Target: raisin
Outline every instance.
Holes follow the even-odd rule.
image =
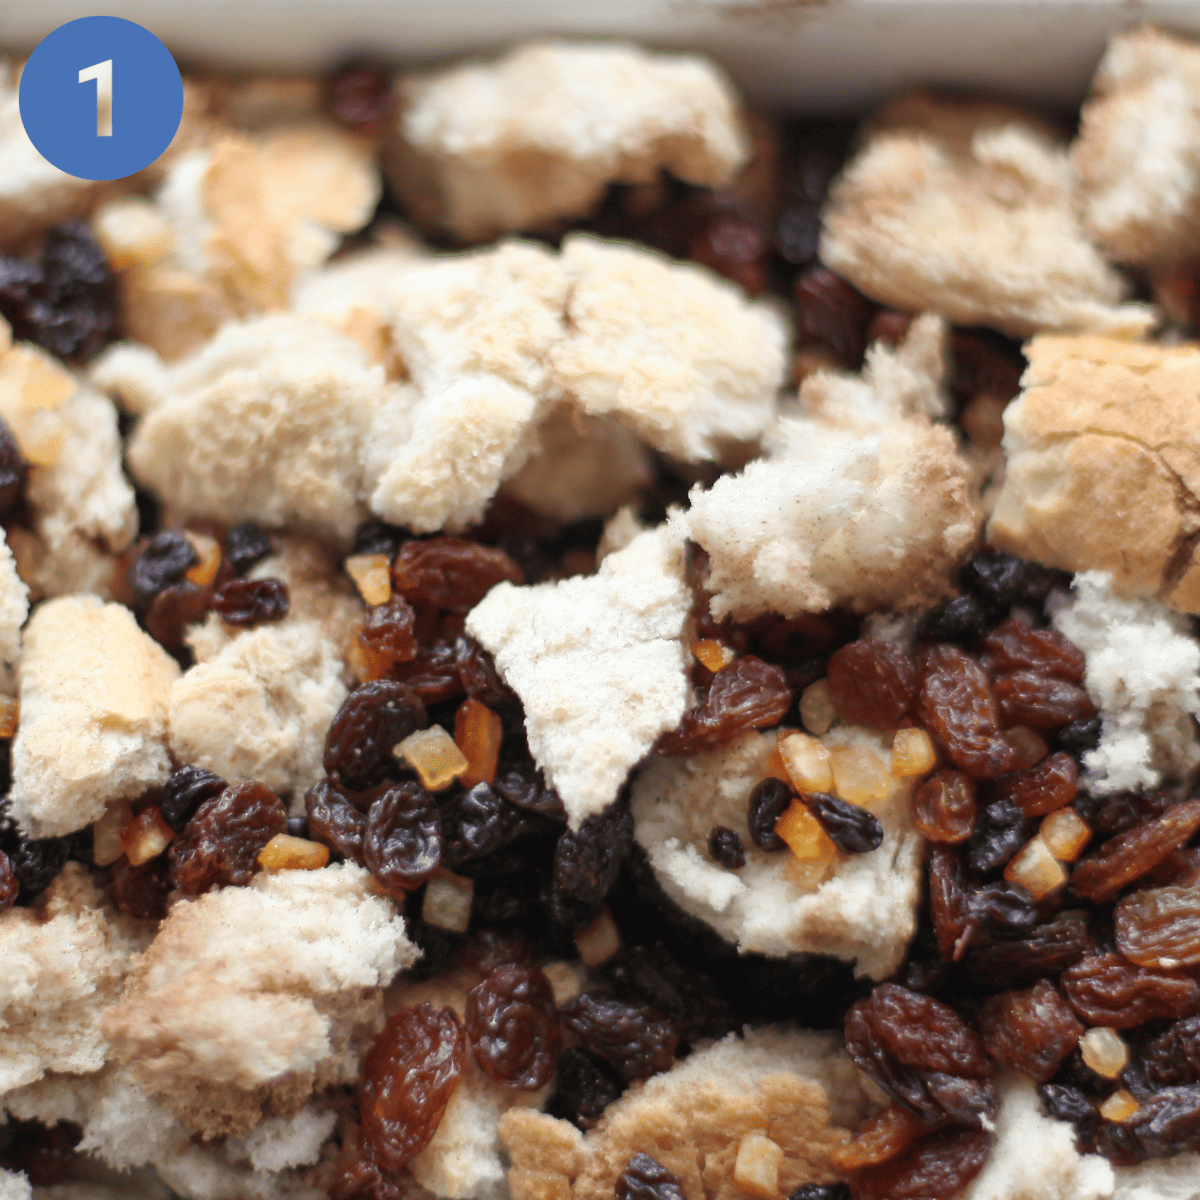
[[[577,832],[569,830],[561,835],[555,848],[549,908],[553,919],[567,927],[580,928],[592,920],[615,882],[621,865],[633,843],[633,819],[627,805],[619,801],[586,818]]]
[[[307,817],[289,817],[287,821],[286,831],[289,836],[300,838],[307,840],[311,840]]]
[[[359,864],[364,865],[364,839],[366,827],[366,817],[336,785],[326,779],[314,786],[305,796],[305,807],[308,823],[308,834],[313,840],[328,846],[343,857]]]
[[[63,838],[34,839],[21,837],[17,845],[8,851],[11,867],[20,885],[20,902],[26,905],[50,885],[68,860],[69,850],[67,839]]]
[[[376,520],[370,520],[361,524],[355,531],[352,555],[383,554],[393,561],[402,544],[412,536],[400,527]]]
[[[454,640],[440,638],[424,644],[419,644],[415,656],[409,660],[395,662],[389,670],[389,678],[406,684],[424,705],[431,705],[461,696],[464,690],[459,668],[458,648]]]
[[[916,635],[917,641],[931,641],[964,644],[970,643],[991,624],[991,614],[975,596],[967,594],[952,599],[928,611],[917,625]]]
[[[1078,1015],[1090,1025],[1102,1025],[1117,1029],[1130,1029],[1151,1020],[1174,1019],[1190,1015],[1200,1006],[1200,983],[1174,972],[1147,969],[1128,962],[1116,953],[1090,954],[1063,971],[1061,987],[1068,1002]]]
[[[343,123],[352,127],[370,129],[381,128],[394,109],[396,100],[392,85],[392,73],[383,67],[363,62],[352,62],[343,66],[326,81],[325,105],[330,114]]]
[[[561,799],[555,791],[546,787],[541,774],[526,751],[517,760],[501,756],[493,786],[509,803],[557,821],[566,822],[566,812]]]
[[[1029,893],[1021,886],[1005,881],[983,885],[969,893],[967,903],[970,924],[988,936],[1014,938],[1031,931],[1037,922],[1037,907]]]
[[[211,606],[227,624],[242,627],[251,627],[262,623],[282,620],[290,611],[290,600],[288,586],[279,579],[268,578],[258,580],[234,579],[224,584],[213,596]]]
[[[455,644],[455,662],[461,688],[468,696],[489,707],[495,708],[515,698],[513,694],[501,681],[489,653],[471,638],[459,637]]]
[[[514,806],[486,783],[479,783],[465,793],[459,793],[441,804],[443,863],[450,869],[476,878],[513,873],[528,865],[523,849],[507,855],[502,852],[531,836],[543,835],[556,830],[556,825],[530,811]]]
[[[907,654],[889,642],[863,638],[842,647],[830,657],[826,675],[830,699],[835,713],[844,721],[880,731],[894,731],[909,713],[916,695],[917,677],[915,666]]]
[[[495,969],[468,994],[465,1023],[477,1061],[486,1073],[503,1086],[525,1091],[537,1090],[551,1081],[555,1074],[561,1047],[561,1038],[553,992],[549,981],[541,971],[529,966],[510,964]]]
[[[520,937],[496,929],[484,928],[474,933],[462,947],[461,956],[463,962],[485,976],[498,967],[511,964],[528,965],[533,962],[534,953],[532,947]]]
[[[853,1061],[897,1101],[927,1121],[977,1121],[982,1114],[994,1115],[996,1104],[995,1090],[988,1079],[989,1065],[983,1043],[950,1007],[932,998],[891,983],[876,987],[870,996],[850,1006],[844,1025],[846,1049]]]
[[[1200,1083],[1200,1015],[1180,1019],[1140,1047],[1137,1054],[1138,1066],[1146,1086],[1152,1090]]]
[[[1063,749],[1077,757],[1097,747],[1101,738],[1103,721],[1098,713],[1091,717],[1077,719],[1057,730],[1055,734],[1055,740]]]
[[[182,532],[169,531],[154,535],[135,557],[127,572],[129,585],[141,603],[149,605],[156,595],[170,585],[180,583],[185,573],[199,561],[195,550]]]
[[[407,685],[391,680],[377,680],[361,685],[349,694],[337,712],[327,734],[324,752],[324,768],[331,778],[353,790],[365,790],[381,782],[395,763],[392,753],[394,746],[414,731],[426,725],[425,708],[418,696]]]
[[[623,1084],[614,1072],[605,1064],[581,1048],[573,1047],[563,1051],[559,1061],[555,1089],[546,1107],[550,1114],[569,1121],[582,1130],[590,1129],[596,1124],[608,1106],[622,1094]]]
[[[1083,653],[1067,639],[1053,629],[1037,629],[1021,621],[1011,618],[1002,622],[982,637],[986,652],[985,665],[993,674],[1002,675],[1025,671],[1055,678],[1073,684],[1081,684],[1084,678],[1086,663]]]
[[[1093,1144],[1096,1124],[1096,1109],[1090,1098],[1081,1090],[1073,1086],[1059,1083],[1048,1083],[1039,1088],[1039,1094],[1046,1112],[1051,1117],[1071,1124],[1075,1128],[1077,1142],[1081,1150],[1086,1150]]]
[[[1039,1083],[1045,1083],[1053,1077],[1060,1064],[1078,1043],[1084,1029],[1052,984],[1045,980],[1041,980],[1031,988],[1023,991],[1007,991],[987,998],[980,1009],[979,1018],[981,1033],[988,1052],[1003,1064],[1022,1072]]]
[[[1080,861],[1071,876],[1071,885],[1076,892],[1093,902],[1101,903],[1110,899],[1125,886],[1148,872],[1174,850],[1186,843],[1200,827],[1200,798],[1171,806],[1161,817],[1147,821],[1131,830],[1103,843],[1098,850]]]
[[[724,826],[714,826],[709,836],[708,843],[709,854],[715,862],[729,870],[736,870],[745,866],[746,856],[737,832]]]
[[[960,574],[960,584],[979,598],[981,602],[998,616],[1007,613],[1012,606],[1022,604],[1040,607],[1051,590],[1064,578],[1061,573],[1032,562],[1014,557],[986,543],[963,568]]]
[[[51,1194],[61,1194],[56,1185],[67,1183],[65,1190],[74,1191],[76,1186],[66,1181],[78,1178],[82,1159],[74,1152],[82,1138],[82,1130],[78,1124],[61,1120],[49,1126],[37,1120],[11,1120],[0,1126],[0,1167],[23,1176],[22,1196],[28,1191],[30,1183],[41,1192],[42,1187],[53,1187]]]
[[[831,1164],[841,1171],[853,1171],[891,1159],[917,1137],[928,1131],[925,1123],[902,1105],[890,1104],[876,1111],[861,1124],[852,1140],[834,1148],[831,1153]]]
[[[996,335],[986,336],[960,329],[953,329],[950,340],[952,368],[950,385],[956,395],[969,398],[983,393],[1006,402],[1015,397],[1019,390],[1024,361],[1017,344],[1013,343],[997,345]]]
[[[467,1035],[451,1007],[436,1009],[428,1003],[396,1011],[373,1042],[363,1064],[361,1113],[362,1131],[379,1165],[392,1172],[405,1166],[430,1143],[467,1062]]]
[[[929,867],[929,909],[939,951],[944,960],[958,960],[967,946],[963,936],[968,928],[970,915],[962,865],[956,856],[949,851],[937,846],[931,855]]]
[[[375,878],[398,900],[403,900],[405,893],[421,885],[439,865],[442,848],[440,817],[432,797],[418,783],[406,782],[391,787],[371,804],[363,839],[363,852],[365,864]]]
[[[8,424],[0,418],[0,518],[6,518],[18,505],[24,492],[29,468],[29,464],[24,458]]]
[[[914,793],[911,810],[913,822],[920,831],[933,841],[942,844],[958,844],[968,839],[974,827],[976,812],[975,786],[970,777],[959,771],[940,769],[920,785]]]
[[[795,795],[792,789],[779,778],[769,777],[754,786],[750,795],[747,822],[751,839],[758,848],[767,851],[778,851],[786,848],[786,843],[775,832],[776,824],[789,807]]]
[[[711,214],[688,243],[686,257],[707,267],[739,285],[750,296],[761,295],[767,284],[766,264],[768,241],[765,231],[755,220],[743,213],[735,211],[719,211]]]
[[[113,863],[109,872],[108,891],[118,910],[124,915],[140,919],[160,920],[166,915],[167,899],[172,887],[170,866],[166,858],[160,855],[137,866],[132,865],[124,855]]]
[[[1135,1162],[1147,1158],[1168,1158],[1183,1153],[1200,1151],[1200,1086],[1170,1087],[1141,1098],[1139,1110],[1120,1123],[1106,1123],[1100,1134],[1101,1145],[1108,1156],[1119,1162]]]
[[[159,802],[159,809],[168,826],[177,833],[181,832],[201,804],[218,795],[228,786],[227,782],[206,769],[193,765],[184,765],[168,779]]]
[[[1076,796],[1078,769],[1075,760],[1069,755],[1060,751],[1048,757],[1036,766],[1001,778],[995,785],[995,794],[1016,805],[1026,817],[1042,816],[1067,806]]]
[[[884,833],[883,828],[877,817],[866,809],[831,795],[820,793],[805,793],[801,798],[839,851],[845,854],[858,854],[875,850],[882,844]]]
[[[1107,838],[1133,829],[1151,818],[1161,817],[1173,804],[1184,798],[1177,789],[1164,789],[1156,792],[1139,791],[1118,793],[1101,802],[1091,798],[1094,810],[1089,818],[1097,833]]]
[[[849,369],[857,369],[861,364],[865,347],[866,327],[872,311],[871,303],[851,285],[823,266],[818,265],[808,269],[797,278],[794,285],[797,336],[800,341],[818,342],[831,350],[842,365]]]
[[[990,802],[978,812],[969,846],[969,861],[973,870],[983,873],[993,872],[1005,866],[1028,839],[1028,820],[1019,808],[1011,800],[1000,798]]]
[[[811,1183],[802,1185],[791,1193],[789,1200],[851,1200],[851,1193],[849,1185],[841,1181],[832,1183],[820,1184]]]
[[[360,635],[362,642],[373,651],[396,661],[409,661],[417,655],[417,641],[414,633],[415,621],[415,611],[403,596],[393,595],[386,603],[368,607]]]
[[[1053,975],[1081,959],[1093,946],[1088,932],[1086,915],[1081,910],[1070,910],[1058,914],[1051,920],[1035,926],[1027,937],[1007,940],[999,939],[973,947],[963,958],[963,964],[969,975],[986,986],[1000,988],[1032,982],[1041,977]]]
[[[263,785],[253,782],[230,784],[217,796],[203,802],[170,846],[171,879],[177,889],[189,895],[200,895],[217,886],[247,884],[258,869],[257,856],[270,839],[286,830],[286,812],[280,799]]]
[[[616,1180],[614,1190],[615,1200],[685,1200],[681,1179],[645,1152],[638,1152],[630,1160]]]
[[[182,648],[186,627],[202,619],[208,610],[211,594],[209,589],[200,587],[187,580],[166,587],[153,598],[145,617],[145,626],[148,633],[167,650],[175,652]]]
[[[909,1144],[894,1159],[865,1169],[856,1176],[851,1189],[853,1200],[951,1200],[982,1170],[990,1151],[991,1135],[982,1129],[954,1127],[929,1133]]]
[[[752,655],[744,655],[716,672],[695,706],[685,714],[678,729],[662,736],[655,748],[661,753],[671,755],[688,755],[715,749],[752,729],[766,728],[779,724],[791,706],[792,696],[783,670]]]
[[[579,1040],[585,1049],[615,1069],[624,1080],[631,1081],[648,1077],[671,1068],[679,1036],[671,1022],[651,1007],[584,992],[562,1010],[563,1023]]]
[[[976,779],[995,777],[1012,769],[1014,755],[1009,743],[1000,736],[1000,720],[998,704],[989,678],[977,662],[954,646],[934,645],[926,652],[917,705],[917,719],[931,734],[955,765]]]
[[[0,914],[13,906],[17,899],[20,891],[20,884],[8,855],[0,850]]]
[[[1114,913],[1117,947],[1126,958],[1142,966],[1168,969],[1200,965],[1200,888],[1193,886],[1169,886],[1139,891],[1125,898],[1117,905]]]
[[[1019,671],[997,678],[994,685],[1002,720],[1007,726],[1024,725],[1037,730],[1047,730],[1095,715],[1095,706],[1081,687],[1062,680],[1028,671]]]
[[[453,537],[438,536],[421,541],[411,540],[401,546],[393,563],[393,589],[412,603],[464,616],[497,584],[503,581],[519,584],[524,582],[524,575],[514,560],[502,551]]]
[[[237,576],[243,576],[251,569],[270,554],[273,548],[270,535],[254,522],[248,521],[234,526],[227,531],[224,538],[224,557]]]
[[[776,227],[776,241],[780,256],[789,264],[804,265],[816,259],[821,227],[821,212],[830,183],[840,168],[849,147],[854,128],[850,123],[806,123],[794,125],[787,129],[781,160],[782,205]]]

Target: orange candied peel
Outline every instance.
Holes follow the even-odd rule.
[[[140,865],[155,857],[165,849],[175,835],[166,822],[157,806],[149,806],[122,827],[119,836],[120,842],[131,865]]]
[[[503,732],[502,721],[498,714],[473,698],[468,698],[457,710],[455,718],[455,742],[469,764],[459,780],[465,789],[482,782],[490,785],[494,782]]]
[[[1067,872],[1060,862],[1055,858],[1039,836],[1035,836],[1017,853],[1004,870],[1004,878],[1025,888],[1035,900],[1040,900],[1064,885],[1067,880]]]
[[[1047,815],[1043,821],[1038,835],[1055,858],[1062,862],[1074,862],[1092,837],[1092,828],[1070,807],[1065,807]]]
[[[328,864],[330,856],[329,848],[320,843],[282,833],[272,837],[258,854],[257,861],[264,869],[275,870],[293,869],[312,870],[320,869]]]
[[[398,758],[404,759],[418,774],[424,787],[431,792],[441,791],[448,787],[468,769],[468,760],[444,728],[437,724],[425,729],[414,732],[394,747],[393,754]]]
[[[185,536],[197,555],[198,562],[185,573],[186,579],[201,588],[206,587],[213,583],[221,564],[221,545],[217,539],[206,534],[190,530],[184,530]]]
[[[733,651],[715,639],[703,639],[692,644],[691,649],[693,656],[708,670],[715,673],[733,661],[736,656]]]
[[[19,716],[19,703],[15,697],[1,697],[0,702],[0,740],[13,737],[17,728]]]
[[[1088,1029],[1080,1038],[1079,1049],[1083,1062],[1100,1076],[1109,1079],[1117,1079],[1128,1065],[1130,1056],[1127,1044],[1113,1028],[1099,1026]]]
[[[619,932],[609,910],[605,907],[590,925],[574,933],[574,939],[577,950],[584,965],[589,967],[598,965],[613,956],[622,946]]]
[[[352,555],[345,560],[345,569],[352,579],[365,603],[372,606],[376,606],[387,603],[391,596],[391,562],[386,554]]]
[[[347,653],[347,664],[357,680],[361,683],[368,682],[386,677],[394,661],[387,655],[375,650],[364,642],[360,636],[351,645]]]
[[[806,861],[829,861],[836,855],[836,848],[818,821],[800,799],[794,799],[775,825],[775,833],[787,844],[795,858]]]
[[[918,727],[898,729],[894,735],[891,764],[891,774],[897,778],[911,778],[922,775],[933,769],[937,760],[936,751],[931,737],[925,730]]]
[[[827,681],[821,678],[802,691],[799,708],[802,723],[809,733],[819,737],[827,732],[835,720],[835,715]]]
[[[834,779],[829,750],[816,738],[806,733],[791,733],[779,740],[776,751],[787,773],[789,782],[800,792],[817,792],[828,793],[833,787]]]
[[[872,801],[886,799],[891,792],[893,781],[888,764],[874,751],[867,746],[855,745],[830,747],[830,759],[834,780],[834,790],[837,795],[848,802],[869,808]]]
[[[1124,1088],[1117,1090],[1100,1105],[1099,1112],[1104,1119],[1115,1122],[1122,1122],[1127,1120],[1140,1110],[1140,1103]]]

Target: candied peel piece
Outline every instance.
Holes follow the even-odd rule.
[[[793,799],[788,808],[775,824],[774,832],[787,846],[795,858],[803,862],[827,863],[836,857],[837,849],[821,823],[801,800]]]
[[[437,724],[414,732],[394,746],[393,753],[416,770],[424,787],[431,792],[443,791],[450,786],[468,770],[469,764],[468,759],[446,730]]]
[[[891,763],[891,774],[897,778],[913,778],[929,772],[936,766],[937,760],[936,750],[932,740],[926,731],[916,726],[898,730],[894,736]]]
[[[1082,1060],[1089,1068],[1106,1079],[1117,1079],[1127,1066],[1130,1058],[1128,1046],[1115,1030],[1104,1026],[1096,1026],[1087,1030],[1079,1039],[1079,1049]]]
[[[330,856],[329,846],[303,838],[281,833],[274,836],[258,854],[257,861],[260,866],[269,870],[284,870],[288,869],[313,870],[322,868],[328,864]]]
[[[138,866],[157,856],[164,850],[176,835],[164,819],[158,807],[153,805],[146,808],[120,829],[120,843],[131,865]]]
[[[458,780],[464,788],[469,789],[479,783],[494,784],[503,732],[502,722],[499,714],[473,698],[468,698],[457,710],[455,718],[455,742],[466,760],[466,767]]]
[[[803,792],[829,792],[835,784],[829,749],[815,737],[801,733],[792,733],[778,740],[776,751],[788,777],[797,790]]]
[[[1091,839],[1092,830],[1073,808],[1067,807],[1047,815],[1043,821],[1038,834],[1053,856],[1062,862],[1074,862]]]
[[[1004,879],[1025,888],[1035,900],[1042,900],[1066,884],[1068,876],[1065,869],[1039,836],[1034,836],[1010,861],[1004,869]]]

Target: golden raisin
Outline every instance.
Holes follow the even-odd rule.
[[[912,707],[916,693],[917,677],[915,667],[908,655],[892,643],[873,639],[861,639],[844,646],[835,652],[829,661],[826,678],[834,711],[843,721],[883,731],[895,730]]]
[[[975,788],[971,778],[958,770],[939,770],[916,790],[912,804],[912,819],[917,828],[933,841],[943,844],[956,844],[966,841],[973,829],[976,813]]]

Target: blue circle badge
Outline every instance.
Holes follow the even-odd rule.
[[[152,163],[167,147],[180,125],[184,93],[179,69],[163,43],[142,26],[128,20],[106,16],[91,16],[65,23],[43,39],[30,56],[19,81],[19,108],[23,126],[37,150],[56,167],[71,175],[93,181],[112,180],[132,175]]]

